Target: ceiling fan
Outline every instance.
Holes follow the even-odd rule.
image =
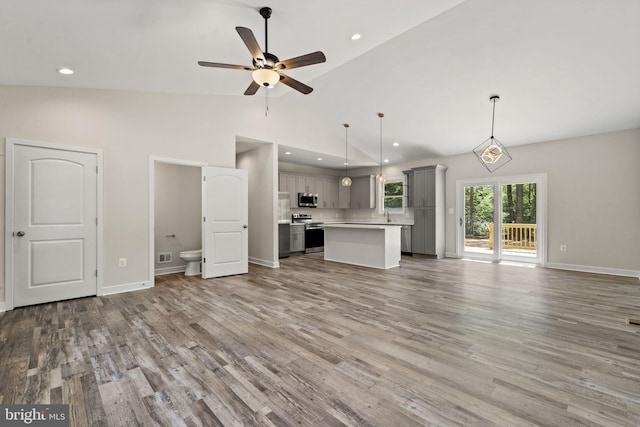
[[[284,84],[306,95],[312,92],[313,88],[284,74],[283,71],[324,62],[326,58],[323,52],[319,51],[281,61],[277,56],[268,52],[268,21],[273,10],[267,6],[258,10],[265,21],[265,52],[262,51],[252,31],[248,28],[237,26],[236,30],[249,50],[253,58],[253,67],[238,65],[201,61],[197,62],[202,67],[226,68],[252,71],[253,80],[243,95],[254,95],[261,86],[272,87],[280,81]]]

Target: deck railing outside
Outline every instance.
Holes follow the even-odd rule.
[[[506,223],[502,225],[502,249],[514,249],[535,251],[537,248],[537,228],[536,224],[526,224]],[[489,224],[489,245],[490,249],[493,249],[494,235],[494,224]]]

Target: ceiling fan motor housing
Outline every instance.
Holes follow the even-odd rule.
[[[259,68],[266,68],[273,69],[279,61],[278,57],[272,54],[267,52],[262,52],[265,60],[263,64],[260,60],[258,62],[254,59],[253,58],[253,63],[254,67]]]

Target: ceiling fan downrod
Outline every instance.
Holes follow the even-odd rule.
[[[263,52],[267,53],[268,51],[268,20],[271,16],[272,10],[270,7],[264,7],[259,10],[260,15],[264,18],[265,22],[265,51]]]

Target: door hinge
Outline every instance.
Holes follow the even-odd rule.
[[[203,176],[203,181],[206,181],[206,176]]]
[[[97,175],[99,168],[97,165],[95,169]]]
[[[95,224],[98,225],[98,218],[95,218]]]
[[[203,222],[206,222],[206,217],[203,217]]]
[[[203,258],[203,263],[206,263],[206,258],[207,257]]]
[[[95,272],[95,276],[98,277],[98,271],[96,268]]]

